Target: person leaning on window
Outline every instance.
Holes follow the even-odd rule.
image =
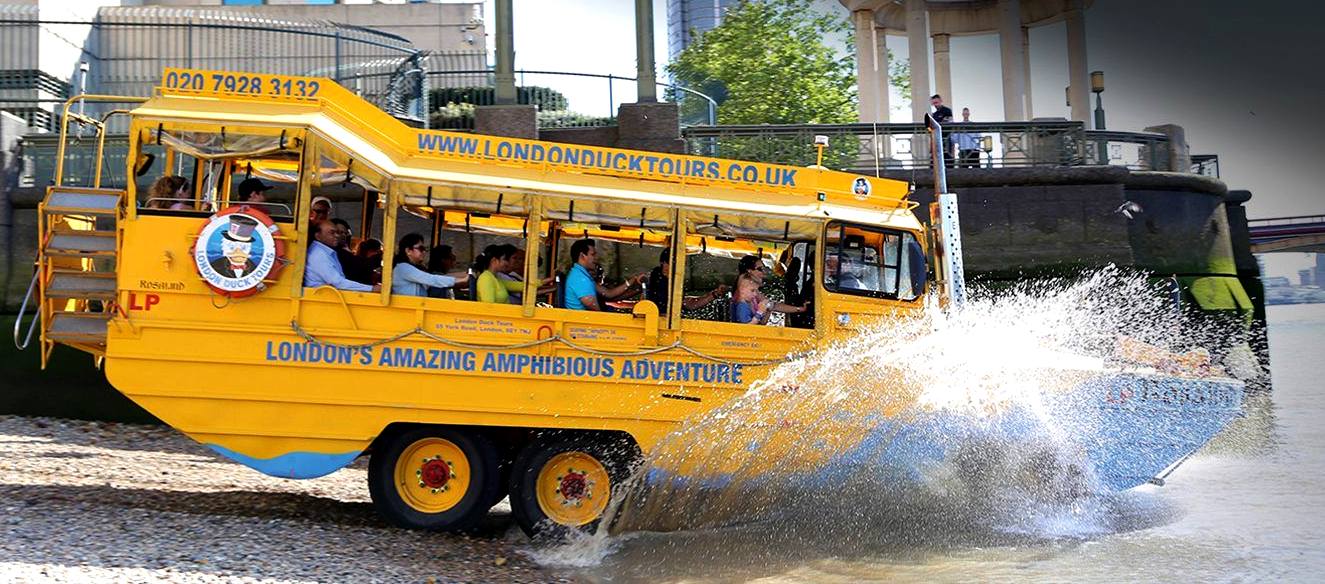
[[[460,275],[456,276],[430,273],[425,270],[428,247],[419,233],[409,233],[401,238],[393,262],[391,285],[392,292],[397,295],[426,297],[428,287],[443,288],[451,288],[459,284],[468,284],[468,275]]]
[[[634,275],[616,287],[609,289],[597,283],[591,274],[598,269],[597,252],[594,241],[589,239],[580,239],[573,243],[570,250],[573,265],[567,276],[565,288],[564,305],[567,309],[601,311],[598,301],[599,295],[608,300],[615,300],[624,296],[638,287],[648,276],[647,272]]]
[[[346,278],[335,251],[339,238],[336,226],[329,221],[320,221],[312,225],[313,240],[309,243],[303,286],[311,288],[327,285],[343,290],[367,292],[376,292],[380,290],[380,285],[369,285],[353,281]]]
[[[645,299],[654,302],[658,307],[660,314],[666,314],[668,305],[670,293],[669,284],[669,275],[671,271],[670,256],[670,250],[663,250],[660,254],[658,266],[652,269],[648,276]],[[707,306],[725,294],[729,289],[727,285],[720,283],[716,288],[703,295],[683,297],[683,310],[696,310]]]

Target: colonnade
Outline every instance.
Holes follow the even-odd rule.
[[[861,122],[887,122],[890,103],[887,42],[890,34],[905,35],[911,61],[911,85],[910,98],[913,121],[921,121],[929,108],[929,96],[934,93],[943,95],[947,103],[954,103],[951,74],[951,40],[954,35],[997,34],[999,39],[1004,121],[1025,121],[1034,117],[1030,70],[1030,28],[1059,21],[1066,25],[1069,82],[1068,95],[1071,106],[1071,119],[1090,124],[1089,77],[1087,63],[1084,13],[1089,0],[980,0],[952,3],[935,0],[839,0],[852,12],[858,61],[859,117]],[[929,63],[931,49],[933,60],[932,77]]]

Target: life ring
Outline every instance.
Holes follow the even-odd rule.
[[[285,255],[285,242],[281,239],[279,226],[262,210],[246,205],[230,206],[214,214],[201,227],[196,240],[190,251],[196,271],[209,288],[221,295],[233,298],[249,296],[267,289],[264,281],[276,278],[282,268],[289,262]]]

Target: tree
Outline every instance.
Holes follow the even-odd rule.
[[[719,99],[718,124],[777,124],[842,123],[855,121],[855,72],[852,60],[841,58],[843,52],[850,56],[850,44],[841,53],[824,44],[823,38],[850,34],[850,24],[834,15],[817,12],[810,0],[745,0],[726,12],[721,25],[702,34],[668,66],[668,70],[679,83]]]

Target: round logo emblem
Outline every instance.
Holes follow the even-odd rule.
[[[265,289],[264,280],[273,277],[284,263],[284,243],[273,236],[279,235],[279,228],[264,212],[248,206],[238,206],[225,209],[212,216],[202,228],[192,251],[194,262],[198,272],[210,288],[223,295],[237,297],[254,294]]]
[[[852,189],[854,195],[857,200],[864,200],[869,197],[871,190],[871,186],[868,180],[863,177],[858,177],[854,180]]]

